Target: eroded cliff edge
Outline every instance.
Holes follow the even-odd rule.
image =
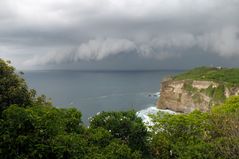
[[[160,97],[157,103],[158,108],[163,109],[169,109],[178,112],[182,112],[186,113],[191,112],[196,109],[204,112],[209,111],[212,106],[218,104],[222,103],[227,97],[235,95],[239,95],[239,85],[234,82],[231,83],[225,80],[216,80],[218,79],[208,80],[211,78],[207,78],[207,74],[206,74],[208,70],[206,70],[205,75],[201,75],[201,77],[199,73],[200,78],[190,78],[190,76],[185,76],[185,78],[174,78],[176,77],[169,78],[161,82]],[[214,69],[217,73],[222,70],[218,68]],[[223,76],[227,76],[228,74],[224,72]]]

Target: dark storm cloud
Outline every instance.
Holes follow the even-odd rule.
[[[38,66],[45,66],[51,64],[61,64],[83,61],[93,61],[93,62],[109,60],[121,54],[134,60],[130,54],[146,61],[145,66],[152,59],[158,61],[167,60],[184,59],[191,50],[191,56],[197,56],[198,51],[192,51],[195,49],[200,50],[206,56],[211,57],[212,55],[224,58],[236,57],[239,56],[239,0],[150,0],[146,1],[140,0],[123,0],[119,1],[113,0],[43,0],[39,1],[25,0],[0,0],[0,56],[6,58],[10,59],[17,65],[22,68]]]

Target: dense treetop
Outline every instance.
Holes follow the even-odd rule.
[[[40,104],[51,105],[51,102],[44,95],[38,96],[36,96],[36,91],[33,89],[29,89],[27,85],[25,80],[22,77],[23,73],[22,72],[16,73],[16,72],[15,68],[10,65],[11,61],[5,61],[0,58],[0,113],[7,107],[13,104],[16,104],[23,107],[30,106],[36,104]]]
[[[10,65],[9,66],[10,62],[5,62],[4,60],[0,59],[0,112],[6,108],[8,106],[12,104],[18,104],[22,106],[26,106],[31,104],[32,98],[32,96],[34,96],[33,92],[29,91],[25,81],[19,75],[15,73],[15,69],[11,66]]]
[[[80,111],[74,108],[68,109],[61,109],[54,107],[47,101],[45,96],[37,97],[35,91],[29,90],[24,79],[19,74],[15,73],[15,69],[8,63],[0,59],[0,141],[0,158],[3,159],[99,159],[138,159],[142,158],[149,159],[212,159],[216,158],[223,159],[238,159],[239,153],[239,97],[235,96],[228,99],[222,104],[214,107],[211,112],[205,113],[199,111],[195,111],[189,114],[165,115],[159,114],[152,116],[154,125],[148,128],[142,123],[142,119],[136,116],[136,111],[114,112],[102,112],[92,118],[88,127],[83,124],[81,119],[82,115]],[[238,70],[232,70],[233,77],[237,77],[233,72]],[[209,68],[200,68],[199,70],[206,69],[206,73]]]

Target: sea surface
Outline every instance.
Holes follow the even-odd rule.
[[[43,94],[52,99],[54,106],[61,108],[67,108],[74,107],[80,110],[83,115],[82,119],[84,123],[88,124],[88,118],[95,115],[96,113],[104,111],[122,111],[135,109],[137,111],[154,106],[159,95],[158,93],[160,89],[160,81],[167,76],[176,74],[182,72],[175,70],[143,71],[86,71],[64,70],[52,70],[50,71],[25,71],[24,77],[27,81],[29,87],[35,89],[39,94]]]

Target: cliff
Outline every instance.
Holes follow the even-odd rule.
[[[169,78],[161,82],[160,97],[157,103],[158,108],[163,109],[169,109],[178,112],[182,112],[186,113],[191,112],[196,109],[200,110],[204,112],[209,111],[212,106],[221,103],[227,98],[234,95],[239,95],[239,86],[234,78],[232,83],[228,80],[224,80],[222,77],[226,76],[231,72],[227,69],[226,74],[224,70],[218,69],[212,68],[203,68],[203,72],[201,67],[193,70],[180,75],[174,76],[176,77]],[[224,71],[224,74],[217,79],[217,76],[213,76],[213,79],[210,79],[207,73],[210,72],[210,76],[220,73]],[[199,69],[201,70],[201,75],[199,74],[198,78],[189,75],[197,74]],[[239,73],[238,69],[235,73]],[[231,80],[228,76],[227,78]],[[212,70],[214,71],[212,74]],[[233,75],[230,77],[234,77]]]

